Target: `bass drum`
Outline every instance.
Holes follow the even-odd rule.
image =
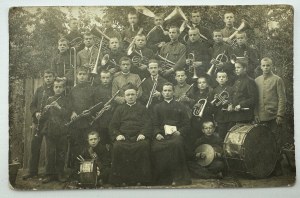
[[[230,171],[245,173],[250,175],[256,178],[264,178],[270,175],[274,170],[277,158],[276,147],[276,143],[272,133],[270,129],[263,125],[239,124],[233,126],[227,134],[224,140],[223,149],[224,153],[224,157]]]

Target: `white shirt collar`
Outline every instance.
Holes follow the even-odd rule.
[[[169,100],[164,99],[164,101],[167,101],[165,102],[170,103],[173,99],[173,98]]]
[[[125,103],[127,104],[127,105],[131,107],[136,104],[136,102],[132,104]]]

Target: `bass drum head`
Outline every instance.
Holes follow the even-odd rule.
[[[244,155],[245,165],[248,173],[253,176],[257,178],[264,178],[270,175],[274,170],[277,158],[276,147],[276,143],[273,135],[271,131],[268,127],[261,125],[256,125],[250,130],[245,139],[244,144]]]

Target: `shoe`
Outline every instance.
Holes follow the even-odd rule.
[[[55,179],[53,176],[46,176],[43,180],[42,178],[42,183],[45,184],[56,180]]]
[[[58,175],[57,179],[58,181],[63,183],[67,181],[67,178],[63,175]]]
[[[135,185],[137,186],[141,186],[141,183],[139,182]]]
[[[25,175],[21,178],[24,180],[30,179],[33,178],[37,178],[37,174],[32,174],[30,173]]]
[[[171,185],[174,186],[178,185],[177,184],[174,180]]]

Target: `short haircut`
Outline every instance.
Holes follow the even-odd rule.
[[[155,13],[155,17],[153,18],[162,18],[163,20],[164,16],[164,13],[158,12],[159,13]]]
[[[67,45],[69,45],[69,40],[63,37],[64,38],[59,39],[58,42],[58,43],[67,42]]]
[[[200,16],[200,10],[197,9],[193,9],[190,16],[192,16],[192,14],[199,13]]]
[[[126,90],[133,89],[136,91],[138,90],[136,86],[131,83],[127,83],[129,84],[124,85],[122,88],[125,93]]]
[[[247,69],[248,65],[248,61],[244,58],[240,59],[237,59],[236,61],[236,65],[237,63],[241,65],[242,67]]]
[[[48,74],[53,74],[51,75],[55,76],[55,72],[51,69],[46,69],[43,71],[43,75]]]
[[[131,59],[129,57],[125,56],[124,56],[120,58],[119,63],[121,65],[123,61],[129,61],[131,65]]]
[[[265,57],[261,59],[261,63],[263,61],[267,61],[271,63],[272,66],[273,64],[273,63],[272,59],[268,57]]]
[[[183,67],[178,67],[175,72],[175,77],[177,73],[178,72],[182,72],[183,71],[186,76],[186,72]]]
[[[231,14],[235,15],[233,11],[232,11],[227,10],[226,12],[225,10],[223,17],[225,18],[226,13],[227,14]]]
[[[192,31],[197,31],[198,34],[200,34],[200,33],[199,29],[195,27],[191,27],[189,30],[189,32]]]
[[[58,83],[63,83],[64,88],[66,85],[66,78],[62,78],[58,77],[54,80],[54,84],[55,82]]]
[[[167,86],[171,86],[173,91],[174,91],[174,86],[171,82],[167,82],[165,83],[164,83],[162,87]]]
[[[138,16],[138,12],[131,10],[130,12],[129,10],[128,17],[130,15],[134,15]]]
[[[116,36],[112,36],[111,38],[110,36],[109,42],[113,39],[117,39],[119,42],[119,40]]]
[[[170,26],[169,30],[172,29],[176,29],[176,31],[179,35],[180,31],[179,28],[177,26],[171,25],[173,26]]]
[[[242,35],[242,33],[245,37],[246,39],[247,37],[247,36],[246,32],[242,31],[238,31],[238,33],[236,35],[237,38],[237,35]]]
[[[80,73],[78,72],[83,72],[88,73],[88,68],[81,66],[80,68],[79,66],[76,70],[76,74]]]
[[[217,72],[217,76],[220,72],[220,74],[224,73],[222,74],[226,74],[227,78],[228,76],[227,72],[223,71],[225,70],[221,70]]]
[[[91,32],[87,32],[83,35],[84,39],[86,36],[93,36],[94,38],[94,36]]]
[[[202,125],[202,130],[204,128],[204,124],[212,123],[214,127],[216,127],[215,122],[213,120],[207,119],[205,120],[203,120]]]
[[[145,37],[145,38],[147,37],[143,34],[138,34],[134,37],[136,38],[137,37]]]
[[[199,76],[197,80],[197,83],[199,79],[205,79],[205,80],[208,84],[208,78],[207,77],[202,75],[203,76]]]
[[[221,29],[215,29],[213,32],[213,36],[215,32],[220,33],[222,34],[223,37],[223,35]]]
[[[102,74],[112,74],[107,70],[102,70],[100,73],[100,77],[101,75]]]
[[[158,64],[159,67],[159,61],[155,59],[150,59],[148,63],[148,68],[151,63],[154,63]]]
[[[93,130],[89,132],[88,131],[87,138],[89,138],[89,136],[93,135],[97,135],[98,139],[100,137],[98,132],[94,130]]]

